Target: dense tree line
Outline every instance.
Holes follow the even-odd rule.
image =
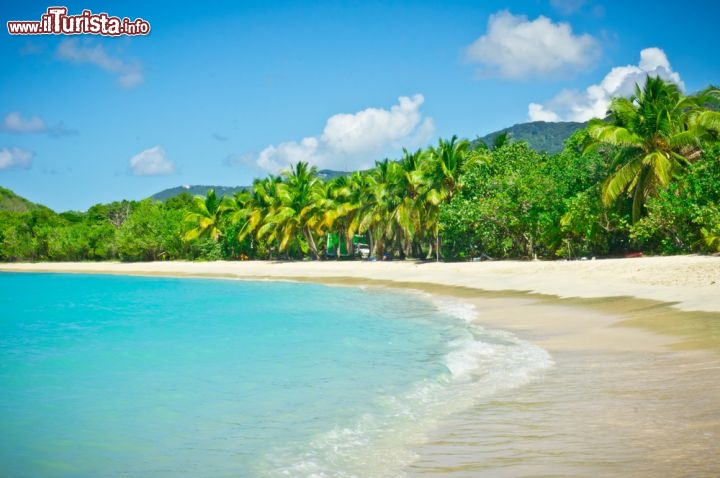
[[[592,121],[569,138],[560,154],[537,153],[524,142],[513,142],[506,135],[496,138],[492,145],[453,138],[416,152],[405,151],[402,159],[378,161],[373,169],[323,181],[307,163],[298,163],[280,175],[257,179],[249,189],[223,198],[210,191],[204,196],[178,195],[164,203],[147,200],[95,205],[85,213],[70,212],[57,214],[45,208],[0,212],[0,261],[66,261],[109,260],[138,261],[182,259],[287,259],[340,257],[342,250],[353,251],[352,240],[361,236],[375,258],[424,258],[458,260],[490,258],[571,258],[622,254],[635,251],[661,254],[720,251],[720,119],[718,90],[710,88],[696,95],[684,96],[674,85],[650,77],[630,98],[617,98],[611,103],[607,119]],[[325,246],[329,233],[340,237],[329,252]]]

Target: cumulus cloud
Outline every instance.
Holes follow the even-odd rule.
[[[5,147],[0,150],[0,170],[17,169],[29,169],[35,155],[33,152],[21,149],[22,148],[15,147],[9,148]]]
[[[574,35],[571,26],[566,23],[554,23],[549,18],[541,16],[531,22],[526,15],[514,15],[508,11],[501,11],[489,16],[487,33],[476,40],[466,49],[466,57],[469,62],[481,64],[479,72],[481,76],[497,76],[511,78],[525,78],[535,76],[546,76],[569,72],[584,68],[598,57],[600,52],[599,42],[589,34]]]
[[[29,118],[23,118],[19,112],[10,112],[5,117],[0,127],[1,131],[9,133],[21,134],[44,133],[48,130],[46,123],[40,118],[36,116],[33,116]]]
[[[59,59],[78,64],[88,63],[96,66],[107,72],[117,75],[117,81],[122,87],[131,88],[140,84],[143,80],[143,75],[141,69],[137,64],[125,62],[108,54],[105,50],[102,45],[89,42],[85,42],[81,45],[79,39],[75,38],[70,38],[60,42],[57,49],[56,54]]]
[[[618,96],[629,96],[635,92],[635,83],[643,85],[647,76],[659,76],[666,81],[675,83],[684,91],[684,85],[678,73],[673,71],[663,50],[656,48],[648,48],[641,51],[639,64],[615,67],[606,75],[600,83],[587,87],[585,91],[571,90],[563,90],[558,95],[542,104],[532,102],[528,107],[528,116],[531,121],[576,121],[583,122],[593,118],[604,118],[611,99]]]
[[[412,148],[424,145],[434,134],[434,124],[430,117],[423,118],[420,108],[425,98],[419,94],[411,97],[402,96],[390,109],[370,108],[351,114],[336,114],[328,119],[321,134],[304,138],[299,141],[291,141],[269,146],[260,152],[256,161],[257,165],[268,172],[276,172],[300,161],[307,162],[320,168],[350,170],[369,168],[384,155],[398,150],[403,147]]]
[[[69,129],[63,123],[53,126],[48,126],[45,121],[41,118],[34,116],[27,118],[23,118],[19,112],[9,112],[0,124],[0,132],[14,134],[47,134],[51,136],[60,136],[73,135],[77,134],[77,130]]]
[[[133,175],[138,176],[169,175],[175,173],[175,166],[173,162],[167,158],[164,149],[159,145],[145,150],[129,159],[129,166]]]

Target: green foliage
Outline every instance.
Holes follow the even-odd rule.
[[[162,204],[148,200],[144,200],[136,205],[127,219],[123,223],[118,232],[117,240],[118,254],[119,258],[124,261],[143,261],[166,260],[177,257],[183,248],[182,235],[182,212],[174,210],[167,211]]]
[[[549,255],[556,249],[560,230],[558,218],[562,212],[563,194],[569,187],[561,181],[561,176],[570,168],[561,168],[553,161],[529,148],[526,143],[509,143],[493,151],[487,161],[477,163],[466,172],[463,178],[464,188],[458,197],[442,208],[440,219],[444,248],[443,252],[446,258],[463,259],[482,256],[501,257],[534,257],[538,255]]]
[[[634,224],[631,231],[632,237],[643,248],[652,252],[663,254],[670,254],[694,252],[716,252],[718,244],[716,238],[720,228],[720,147],[716,145],[707,151],[702,160],[690,166],[687,174],[676,179],[647,204],[647,215]]]

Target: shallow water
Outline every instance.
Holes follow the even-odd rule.
[[[455,300],[431,301],[419,294],[306,284],[49,274],[0,274],[0,443],[0,475],[13,477],[36,476],[401,476],[418,455],[413,451],[442,420],[486,402],[490,397],[540,378],[554,363],[546,351],[505,332],[486,329],[467,322],[474,312]]]
[[[443,421],[427,442],[415,450],[422,457],[409,468],[409,475],[421,477],[616,476],[647,477],[720,477],[720,350],[712,346],[720,328],[719,314],[683,313],[665,307],[649,306],[641,301],[624,299],[608,306],[606,301],[596,301],[601,307],[586,301],[572,301],[573,308],[584,304],[592,309],[567,308],[568,301],[544,300],[513,309],[505,304],[497,309],[515,313],[541,312],[561,316],[563,333],[571,333],[577,342],[557,339],[558,328],[536,326],[530,332],[518,333],[540,343],[564,345],[550,348],[556,365],[544,374],[543,378],[521,387],[503,391]],[[568,322],[584,320],[582,314],[597,315],[598,311],[618,313],[614,321],[626,325],[609,327],[610,331],[632,340],[609,344],[605,334],[592,344],[592,332],[576,337]],[[646,327],[648,331],[625,329],[627,324]],[[602,322],[603,318],[595,315],[594,322]],[[578,329],[588,330],[587,324]]]

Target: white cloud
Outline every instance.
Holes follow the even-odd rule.
[[[19,134],[45,133],[48,129],[46,123],[39,117],[35,116],[25,119],[23,119],[19,112],[10,112],[5,117],[0,127],[0,131]]]
[[[28,118],[23,118],[19,112],[9,112],[0,124],[0,132],[15,134],[47,134],[54,137],[79,134],[76,130],[68,128],[62,123],[49,127],[42,118],[35,116]]]
[[[26,169],[30,168],[33,159],[35,155],[33,152],[16,147],[9,148],[5,147],[5,148],[0,149],[0,170],[15,169]]]
[[[574,35],[571,26],[566,23],[553,23],[549,18],[541,16],[531,22],[526,15],[515,15],[506,10],[490,15],[486,34],[473,42],[465,51],[468,62],[479,63],[483,66],[479,72],[482,76],[498,76],[512,78],[522,78],[534,76],[545,76],[573,71],[584,68],[599,56],[600,48],[598,41],[589,34]]]
[[[353,114],[337,114],[327,120],[322,133],[316,136],[306,137],[299,141],[290,141],[266,147],[257,157],[257,165],[269,172],[276,172],[300,161],[307,162],[322,169],[354,170],[369,168],[384,155],[398,151],[401,147],[412,148],[424,145],[434,133],[434,125],[431,117],[424,118],[419,109],[425,98],[419,94],[412,97],[400,97],[397,104],[392,106],[389,110],[378,108],[369,108]]]
[[[122,87],[131,88],[140,84],[143,80],[143,75],[140,67],[136,64],[125,62],[117,58],[110,56],[100,44],[93,45],[91,42],[85,42],[82,46],[77,38],[70,38],[60,42],[56,53],[58,58],[78,64],[87,63],[94,65],[105,71],[118,75],[117,80]]]
[[[550,100],[542,104],[532,102],[528,107],[528,116],[531,121],[586,121],[592,118],[604,118],[611,99],[618,96],[629,96],[634,93],[636,83],[643,85],[647,76],[659,76],[665,80],[676,84],[684,91],[684,85],[678,73],[673,71],[663,50],[656,48],[648,48],[641,51],[639,64],[616,67],[609,72],[599,84],[591,85],[583,92],[575,90],[564,90]]]
[[[145,150],[129,159],[129,165],[133,175],[138,176],[164,175],[168,175],[175,172],[175,164],[167,158],[164,149],[160,146],[156,146]]]

